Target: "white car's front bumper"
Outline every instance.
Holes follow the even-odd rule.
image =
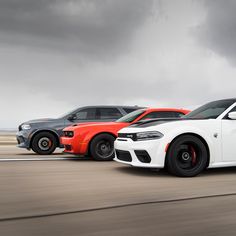
[[[115,142],[115,145],[116,155],[114,160],[118,162],[138,167],[151,168],[163,168],[164,166],[165,154],[165,146],[162,144],[161,139],[152,140],[140,141],[133,141],[132,139],[126,138],[117,138]],[[144,158],[140,158],[138,154],[143,154]]]

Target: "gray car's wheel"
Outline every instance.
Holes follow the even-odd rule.
[[[36,153],[42,155],[48,155],[52,154],[55,150],[57,146],[57,140],[55,136],[49,132],[43,132],[39,133],[33,138],[32,143],[32,150]]]
[[[166,159],[166,163],[168,171],[172,174],[183,177],[192,177],[197,175],[203,171],[206,168],[208,160],[208,153],[206,147],[202,141],[199,138],[192,135],[183,135],[176,139],[170,146],[167,153]]]
[[[99,134],[101,135],[97,135],[91,142],[90,147],[90,152],[94,160],[101,161],[108,161],[113,160],[114,156],[114,143],[115,139],[112,135],[106,134]]]

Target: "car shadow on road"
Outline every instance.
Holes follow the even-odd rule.
[[[126,174],[138,176],[155,177],[165,177],[176,178],[176,176],[174,176],[168,173],[167,170],[163,169],[162,169],[158,171],[147,168],[141,168],[126,166],[119,166],[121,167],[116,167],[116,171]],[[201,177],[201,178],[213,176],[218,175],[227,175],[236,174],[236,167],[228,167],[226,168],[222,168],[208,169],[204,171],[198,176],[196,177]]]
[[[32,156],[45,157],[43,156],[45,155],[40,155],[36,153],[32,152],[28,152],[26,153],[18,153],[15,155],[24,156]],[[54,154],[46,155],[45,156],[60,156],[61,158],[62,155],[66,155],[62,153],[52,153]]]
[[[52,157],[57,158],[57,157],[60,158],[68,158],[68,161],[91,161],[93,160],[89,157],[85,156],[81,156],[69,155],[65,153],[61,152],[62,153],[55,153],[48,155],[40,155],[36,153],[32,152],[27,152],[29,153],[18,153],[15,155],[20,156],[24,156],[31,157],[29,156],[40,158],[51,158],[49,157],[54,158]]]
[[[142,168],[126,166],[119,166],[118,168],[117,166],[115,170],[124,174],[134,175],[137,176],[154,177],[171,177],[167,172],[167,171],[163,169],[156,171],[158,170],[155,170],[147,168]]]
[[[208,169],[204,171],[201,175],[202,177],[206,176],[221,175],[225,175],[236,174],[236,167],[225,167],[223,168],[218,168]]]

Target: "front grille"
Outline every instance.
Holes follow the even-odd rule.
[[[25,142],[24,138],[22,136],[18,136],[17,139],[17,143],[20,144]]]
[[[17,138],[17,143],[20,144],[21,142],[19,138]]]
[[[143,150],[136,150],[134,151],[139,161],[143,163],[150,163],[151,161],[151,159],[147,151]]]
[[[118,133],[118,138],[129,138],[133,140],[134,141],[138,140],[137,139],[136,133]]]
[[[132,160],[132,159],[131,155],[129,151],[117,150],[116,148],[115,152],[116,151],[117,158],[122,161],[131,162]]]

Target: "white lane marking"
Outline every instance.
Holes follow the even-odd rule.
[[[57,157],[57,158],[55,157],[53,158],[0,158],[0,162],[18,161],[47,161],[62,160],[77,160],[77,158],[71,158]]]

